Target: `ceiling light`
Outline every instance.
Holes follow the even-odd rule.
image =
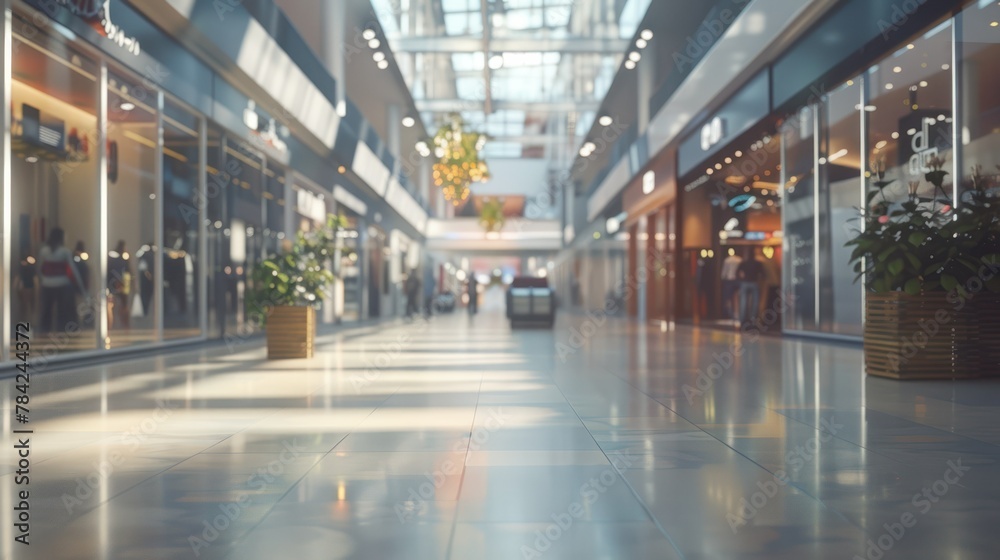
[[[942,65],[942,70],[948,70],[950,69],[950,65],[946,63]]]
[[[584,148],[588,150],[586,151],[592,152],[596,149],[596,145],[592,142],[587,142],[584,144]]]
[[[35,163],[38,161],[38,157],[33,155],[32,155],[25,158],[25,161],[29,163]]]
[[[885,84],[885,89],[888,90],[892,90],[894,86],[893,85],[892,83],[889,83]]]
[[[630,60],[626,60],[624,64],[624,67],[629,70],[631,70],[635,68],[636,67],[636,63],[634,61]]]
[[[640,36],[644,40],[648,41],[652,39],[654,35],[652,31],[648,29],[646,29],[641,31]]]
[[[388,68],[389,64],[386,60],[382,60],[377,63],[377,67],[380,69],[384,69]]]
[[[907,134],[910,136],[912,136],[916,134],[916,130],[915,128],[911,128],[907,130]]]
[[[911,50],[915,48],[915,45],[911,43],[907,45],[907,49]]]
[[[707,174],[710,175],[714,174],[714,171],[716,171],[712,168],[707,168],[706,171]]]
[[[921,81],[919,84],[920,87],[926,87],[928,86],[928,82],[926,81]]]
[[[732,159],[730,157],[726,157],[724,161],[725,161],[726,164],[730,164],[732,163]]]
[[[599,124],[602,126],[610,126],[613,122],[613,121],[612,117],[608,115],[604,115],[599,118]]]
[[[402,119],[401,123],[404,127],[409,128],[413,127],[415,124],[415,119],[410,116],[406,116]]]
[[[899,133],[897,132],[893,132],[891,135],[892,138],[894,139],[898,139],[899,137]]]
[[[880,150],[884,148],[885,148],[888,143],[887,141],[883,140],[876,143],[875,147]]]
[[[343,174],[346,172],[346,168],[344,165],[340,165],[338,168],[338,173]]]
[[[368,46],[372,49],[376,49],[380,47],[381,43],[377,38],[373,38],[368,42]]]
[[[846,148],[840,150],[829,156],[829,161],[832,162],[837,160],[845,156],[849,153]]]
[[[991,27],[996,27],[1000,26],[1000,22],[996,21],[992,21],[990,24]]]
[[[631,51],[628,56],[630,60],[634,62],[638,62],[641,58],[641,54],[640,53],[636,51]]]
[[[362,33],[362,37],[367,41],[374,39],[376,35],[375,31],[371,29],[365,29]]]
[[[742,157],[743,154],[742,151],[738,150],[734,154],[737,158]]]
[[[636,42],[636,47],[639,49],[644,49],[648,44],[649,43],[645,40],[640,38]]]
[[[497,54],[492,56],[489,60],[488,64],[490,69],[494,70],[498,70],[502,68],[504,64],[504,59],[503,55]]]
[[[902,72],[902,68],[899,66],[897,66],[893,68],[893,72],[896,73],[900,73]]]
[[[373,54],[373,60],[377,62],[378,62],[382,61],[386,59],[386,54],[380,51],[379,51],[374,53]]]
[[[119,106],[121,110],[126,111],[131,111],[135,109],[136,105],[133,103],[128,101],[124,101]]]

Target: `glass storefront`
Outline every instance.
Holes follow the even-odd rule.
[[[10,268],[4,271],[10,286],[10,306],[1,310],[14,323],[26,321],[45,334],[43,354],[112,350],[171,341],[250,335],[260,331],[248,303],[250,270],[267,254],[279,251],[299,225],[286,201],[290,174],[287,148],[277,135],[290,133],[267,117],[268,129],[238,128],[239,120],[230,119],[227,130],[135,70],[155,63],[147,58],[113,60],[60,24],[35,26],[30,18],[40,16],[18,6],[14,12],[9,110],[11,123],[9,200],[11,204],[8,243]],[[339,271],[344,276],[336,320],[360,320],[365,314],[361,268],[367,251],[359,244],[365,217],[349,213]],[[311,194],[324,206],[307,229],[324,227],[326,214],[338,209],[318,186]],[[378,231],[368,255],[377,258],[376,269],[383,269],[386,235]],[[380,296],[388,284],[380,281],[370,293]],[[10,359],[9,340],[2,359]],[[376,314],[386,306],[373,304]]]

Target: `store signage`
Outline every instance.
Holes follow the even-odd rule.
[[[708,151],[724,139],[726,134],[726,130],[725,121],[720,117],[716,117],[702,127],[701,134],[701,147],[703,151]]]
[[[756,201],[757,200],[755,196],[748,194],[742,194],[733,198],[729,201],[728,206],[737,212],[743,212],[751,208]]]
[[[298,190],[296,197],[296,206],[298,213],[319,223],[323,222],[326,217],[326,204],[324,199],[306,190]]]
[[[111,0],[57,0],[59,4],[64,6],[73,14],[93,27],[96,31],[132,54],[139,55],[141,51],[140,43],[136,37],[130,36],[120,27],[115,24],[111,18],[110,7]]]
[[[655,188],[655,172],[651,170],[646,172],[643,176],[642,183],[642,192],[647,195],[653,192]]]
[[[911,146],[913,153],[909,160],[909,174],[915,176],[922,175],[930,171],[928,161],[938,156],[939,152],[938,148],[931,145],[930,138],[930,125],[937,122],[933,119],[925,118],[921,120],[921,130],[912,135]]]

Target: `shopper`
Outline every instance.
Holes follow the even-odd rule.
[[[723,309],[724,314],[727,320],[731,320],[736,319],[739,314],[735,309],[734,301],[740,288],[740,282],[737,276],[739,268],[743,261],[741,257],[737,255],[734,249],[729,249],[729,256],[724,260],[721,273]]]
[[[756,323],[760,301],[760,284],[765,275],[764,265],[757,259],[753,249],[748,249],[746,259],[741,262],[737,271],[737,275],[740,282],[739,309],[740,313],[739,320],[741,325]]]
[[[406,319],[412,319],[414,314],[419,313],[419,302],[421,282],[418,278],[416,269],[412,269],[405,280],[404,287],[406,298],[406,310],[405,315]]]
[[[59,227],[52,229],[47,240],[40,253],[41,317],[41,331],[45,332],[66,329],[68,325],[76,321],[76,293],[87,294],[79,273],[75,268],[73,255],[65,245],[65,232]]]
[[[468,312],[473,315],[477,313],[478,309],[478,283],[475,277],[475,274],[470,272],[468,283]]]
[[[108,329],[114,328],[116,322],[115,317],[119,318],[118,323],[126,329],[130,327],[130,296],[132,292],[132,275],[125,240],[120,240],[117,244],[115,250],[109,252],[108,258],[107,301]]]

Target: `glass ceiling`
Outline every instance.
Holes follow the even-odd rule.
[[[571,162],[582,136],[588,131],[651,0],[372,0],[372,5],[427,128],[434,131],[446,115],[457,111],[472,128],[488,134],[491,139],[484,151],[485,157],[538,157]]]

